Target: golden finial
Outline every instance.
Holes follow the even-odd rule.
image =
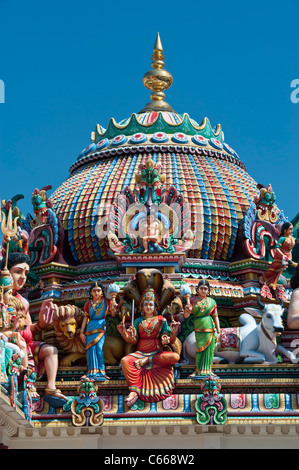
[[[152,69],[144,74],[143,79],[143,83],[146,88],[152,91],[150,96],[151,102],[146,105],[143,110],[140,111],[140,113],[150,111],[168,111],[175,112],[168,103],[164,101],[165,97],[164,91],[171,87],[173,82],[173,78],[171,74],[164,69],[165,64],[164,60],[163,49],[159,33],[158,34],[155,43],[152,58],[152,63],[151,65]]]

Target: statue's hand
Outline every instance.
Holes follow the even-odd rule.
[[[117,328],[119,332],[122,336],[125,334],[126,330],[125,324],[121,322],[121,324],[120,322],[117,326]]]
[[[177,335],[179,329],[180,323],[180,322],[173,321],[170,325],[171,332],[176,335]]]
[[[185,308],[184,309],[184,318],[188,318],[190,314],[192,311],[192,305],[190,304],[186,304]]]
[[[39,324],[40,328],[44,329],[45,328],[53,323],[53,317],[54,313],[57,308],[57,306],[49,299],[50,300],[46,300],[42,303],[41,308],[39,314]]]
[[[170,337],[168,335],[164,334],[161,337],[161,341],[162,345],[165,345],[170,343]]]
[[[128,333],[132,336],[130,337],[136,337],[137,333],[135,327],[131,325],[128,329]]]
[[[84,333],[82,332],[80,332],[80,338],[83,344],[86,344],[86,337]]]

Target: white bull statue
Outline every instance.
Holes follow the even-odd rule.
[[[268,304],[264,305],[259,301],[259,305],[262,309],[250,308],[245,308],[247,313],[240,315],[239,320],[242,326],[238,328],[225,328],[221,330],[221,336],[225,340],[217,343],[215,349],[214,354],[213,363],[228,363],[261,364],[265,363],[272,364],[277,364],[277,359],[276,354],[280,353],[289,358],[292,363],[298,363],[299,359],[295,356],[293,352],[289,351],[281,345],[277,345],[276,336],[282,333],[284,329],[282,322],[283,307],[278,304]],[[186,339],[183,344],[183,352],[186,362],[195,362],[196,345],[195,334],[193,331]],[[252,315],[262,315],[261,321],[258,325]]]

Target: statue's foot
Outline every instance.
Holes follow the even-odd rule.
[[[96,381],[110,380],[110,377],[104,372],[97,372],[99,373],[95,373],[87,374],[87,377]]]
[[[135,392],[130,392],[130,394],[126,397],[125,402],[125,404],[129,407],[133,406],[133,405],[138,399],[138,394]]]
[[[144,359],[139,359],[134,362],[135,366],[137,369],[141,369],[143,367],[147,364],[149,359],[147,358],[142,358]]]
[[[149,251],[147,249],[142,252],[145,254]]]
[[[200,370],[196,369],[193,373],[188,376],[191,378],[202,376],[202,374]]]
[[[60,390],[56,388],[54,389],[46,388],[45,391],[45,396],[50,396],[54,398],[58,398],[62,400],[68,401],[68,398],[62,394],[61,390]]]

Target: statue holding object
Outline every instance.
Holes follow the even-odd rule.
[[[209,297],[210,291],[210,286],[208,280],[200,280],[197,286],[196,293],[196,297],[191,298],[190,303],[188,300],[185,307],[184,318],[188,318],[191,313],[194,315],[194,327],[196,342],[195,370],[190,377],[200,379],[203,377],[215,376],[212,372],[212,365],[215,347],[216,344],[219,340],[221,331],[217,310],[217,305],[214,299]]]
[[[116,254],[131,253],[180,253],[188,251],[192,246],[195,238],[191,228],[191,214],[188,204],[185,200],[183,195],[178,192],[174,185],[167,190],[164,186],[166,176],[161,174],[161,165],[149,158],[139,166],[139,172],[136,176],[136,187],[134,191],[128,186],[118,195],[109,213],[108,224],[108,239],[110,250]]]
[[[84,316],[81,327],[80,333],[80,337],[82,341],[86,346],[87,365],[88,367],[87,377],[98,381],[109,379],[105,371],[104,353],[103,348],[106,336],[106,316],[109,314],[115,317],[118,313],[118,307],[115,299],[120,288],[115,284],[110,285],[108,288],[108,295],[111,299],[109,303],[107,301],[102,284],[95,282],[91,284],[90,291],[90,300],[84,304]]]
[[[297,240],[292,236],[293,230],[293,226],[291,222],[285,221],[282,226],[279,238],[275,245],[275,251],[273,260],[267,271],[261,276],[259,281],[262,286],[261,291],[261,296],[271,298],[272,295],[278,299],[286,300],[282,289],[277,285],[279,277],[288,266],[297,266],[297,263],[292,262],[292,250],[294,247]]]
[[[60,390],[56,388],[56,377],[58,366],[58,352],[55,347],[39,341],[34,340],[34,335],[40,332],[48,326],[52,324],[53,315],[55,310],[54,305],[50,299],[43,302],[39,313],[39,321],[33,324],[31,318],[29,311],[29,303],[19,292],[25,285],[29,271],[30,263],[30,259],[25,253],[10,253],[7,257],[7,266],[12,278],[13,291],[12,294],[14,298],[21,302],[26,314],[25,321],[25,329],[19,332],[26,344],[26,354],[22,361],[23,366],[37,373],[38,378],[42,376],[44,369],[47,377],[47,385],[45,389],[45,398],[49,399],[54,406],[61,406],[67,399]],[[5,264],[5,259],[3,259],[0,266],[3,271]]]
[[[157,270],[149,270],[143,269],[136,274],[136,279],[125,288],[124,293],[131,296],[132,302],[131,326],[127,329],[123,321],[118,325],[118,329],[125,341],[136,346],[136,351],[122,358],[121,366],[128,385],[130,392],[125,401],[126,405],[130,407],[139,399],[146,402],[155,402],[160,401],[171,395],[174,387],[174,376],[173,367],[180,359],[180,354],[176,346],[177,335],[180,323],[172,319],[169,326],[166,319],[160,312],[173,300],[175,295],[170,286],[163,286],[162,274]],[[137,309],[140,313],[139,317],[135,319],[135,299],[138,304]]]

